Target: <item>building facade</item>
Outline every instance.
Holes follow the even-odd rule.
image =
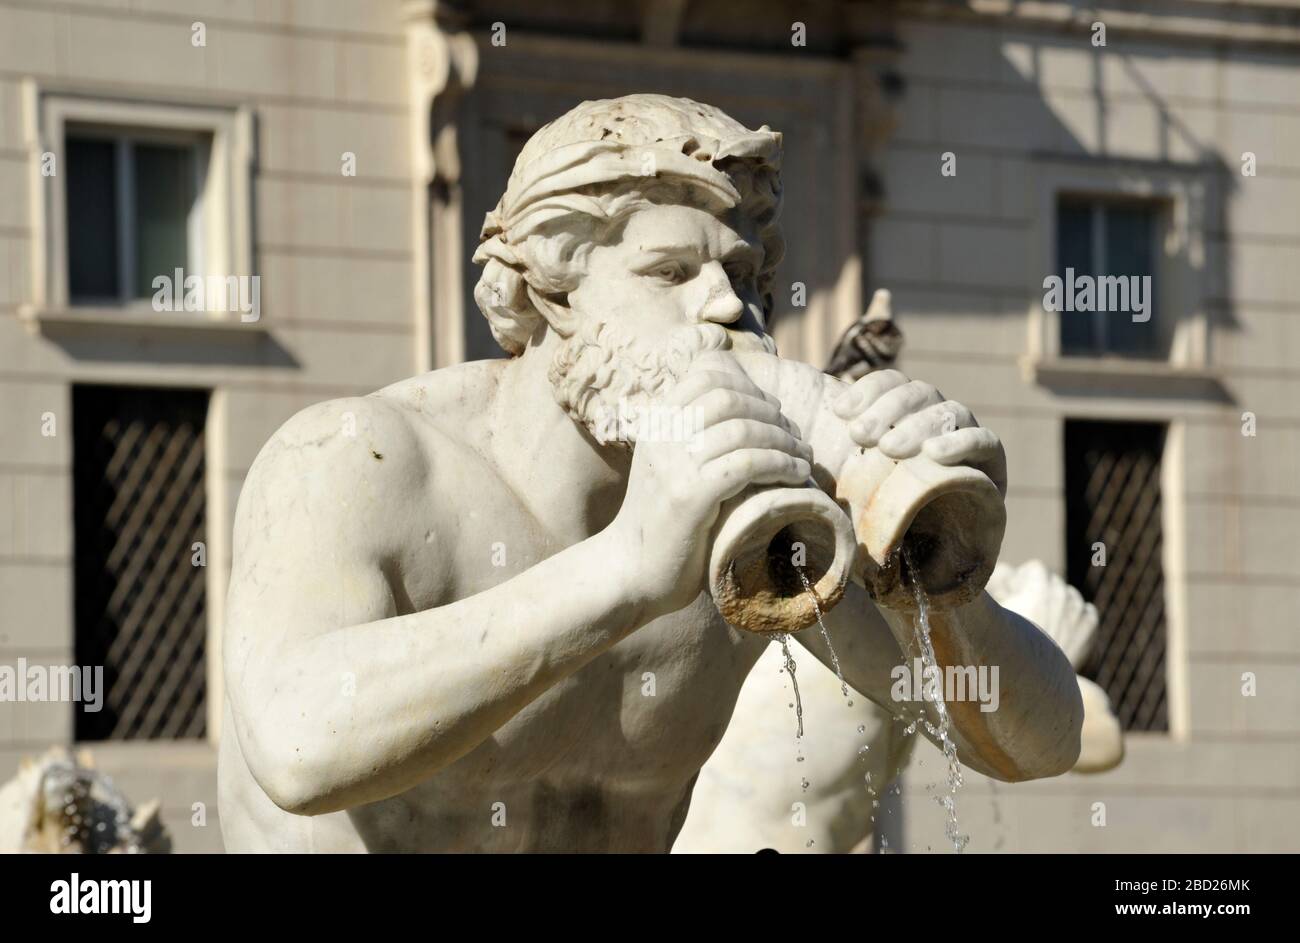
[[[498,354],[472,300],[472,246],[522,144],[535,129],[581,100],[650,91],[693,97],[784,132],[787,256],[779,271],[774,332],[784,354],[820,364],[871,288],[888,287],[908,342],[900,367],[966,404],[1006,442],[1011,473],[1006,559],[1040,558],[1081,586],[1102,610],[1104,643],[1090,668],[1130,729],[1126,762],[1109,774],[995,788],[971,772],[957,804],[972,850],[1295,850],[1300,807],[1300,643],[1288,620],[1300,604],[1300,371],[1293,359],[1300,316],[1300,3],[1141,3],[1082,11],[1067,3],[824,2],[347,2],[175,0],[0,0],[0,443],[0,664],[103,664],[105,709],[90,714],[64,702],[0,703],[0,778],[50,743],[83,742],[135,801],[158,795],[179,850],[219,850],[213,746],[220,735],[221,628],[232,511],[253,456],[282,421],[313,401],[367,392],[421,370]],[[893,848],[944,850],[943,820],[926,787],[943,776],[939,754],[922,748],[904,778]],[[1136,277],[1122,312],[1060,310],[1044,283],[1066,273]],[[186,310],[187,276],[200,276],[196,310]]]

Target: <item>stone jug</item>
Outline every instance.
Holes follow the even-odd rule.
[[[815,621],[818,608],[824,611],[840,600],[849,577],[859,578],[873,599],[896,610],[916,607],[911,578],[904,578],[901,552],[906,544],[920,586],[936,608],[956,608],[980,594],[996,563],[1006,522],[1004,504],[995,484],[983,472],[964,466],[944,466],[920,454],[898,462],[876,449],[862,449],[851,439],[846,422],[832,412],[832,404],[849,385],[806,364],[756,352],[734,352],[735,362],[757,386],[780,399],[783,413],[796,424],[815,455],[812,488],[761,488],[743,493],[722,508],[710,560],[710,588],[721,612],[734,626],[760,632],[796,631]],[[803,573],[811,587],[807,589],[792,561],[798,543],[805,550]]]
[[[716,605],[731,625],[757,633],[793,632],[808,626],[840,600],[851,577],[858,545],[849,516],[825,493],[810,482],[806,488],[769,487],[743,492],[722,506],[713,541],[709,565],[709,584]]]

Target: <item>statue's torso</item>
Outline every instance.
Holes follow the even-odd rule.
[[[725,732],[740,687],[764,645],[727,625],[705,593],[690,606],[643,626],[531,703],[472,752],[401,795],[344,812],[310,818],[279,810],[250,777],[228,715],[221,759],[221,812],[228,850],[371,851],[667,850],[684,816],[693,778]],[[411,611],[422,611],[485,591],[564,548],[541,530],[517,497],[493,473],[482,449],[447,455],[446,430],[456,422],[444,412],[437,429],[421,430],[421,440],[429,443],[438,475],[472,481],[476,517],[453,528],[438,523],[429,496],[407,495],[407,530],[394,536],[394,548]],[[473,647],[490,627],[464,626],[464,645]]]
[[[750,853],[766,847],[786,853],[843,853],[861,846],[880,823],[888,830],[886,792],[909,758],[916,736],[905,734],[905,724],[850,688],[847,698],[835,673],[796,645],[793,650],[805,736],[796,741],[795,693],[779,646],[770,646],[746,678],[736,706],[736,717],[696,781],[689,813],[673,848],[676,853]]]

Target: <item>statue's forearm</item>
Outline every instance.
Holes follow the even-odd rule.
[[[619,541],[605,532],[578,543],[489,590],[434,609],[311,634],[250,658],[244,667],[235,706],[241,746],[257,780],[279,806],[301,814],[321,814],[398,795],[472,750],[540,695],[639,626],[646,619]]]
[[[974,698],[945,701],[952,728],[951,736],[964,763],[985,774],[1008,782],[1059,775],[1071,769],[1079,755],[1083,707],[1073,668],[1061,650],[1031,622],[996,603],[987,593],[981,593],[974,601],[955,610],[930,612],[931,641],[939,668],[998,668],[996,700],[984,702]],[[915,652],[912,614],[880,610],[906,651]],[[925,706],[934,723],[933,707]],[[997,709],[982,710],[991,702]]]
[[[974,603],[953,612],[931,612],[931,637],[939,666],[998,666],[996,710],[982,712],[978,700],[945,701],[952,723],[950,735],[964,764],[980,772],[1006,781],[1056,775],[1069,769],[1078,755],[1083,711],[1073,670],[1060,650],[1034,626],[982,594]],[[933,726],[939,722],[933,707],[920,699],[920,691],[907,691],[915,700],[896,700],[894,670],[901,666],[909,672],[915,652],[912,616],[874,605],[863,590],[852,584],[841,603],[823,617],[846,683],[898,717],[910,720],[924,714]],[[834,663],[817,626],[799,632],[796,638],[828,667]]]

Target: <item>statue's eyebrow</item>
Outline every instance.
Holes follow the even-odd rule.
[[[687,243],[639,246],[638,252],[645,255],[677,255],[688,252],[693,254],[700,260],[710,255],[706,247],[694,242]],[[740,240],[724,251],[721,257],[722,261],[735,261],[742,260],[751,262],[756,265],[761,263],[765,252],[761,246],[747,241]]]
[[[643,246],[638,246],[638,252],[646,254],[679,254],[685,252],[692,252],[699,256],[706,255],[706,249],[697,243],[693,242]]]

